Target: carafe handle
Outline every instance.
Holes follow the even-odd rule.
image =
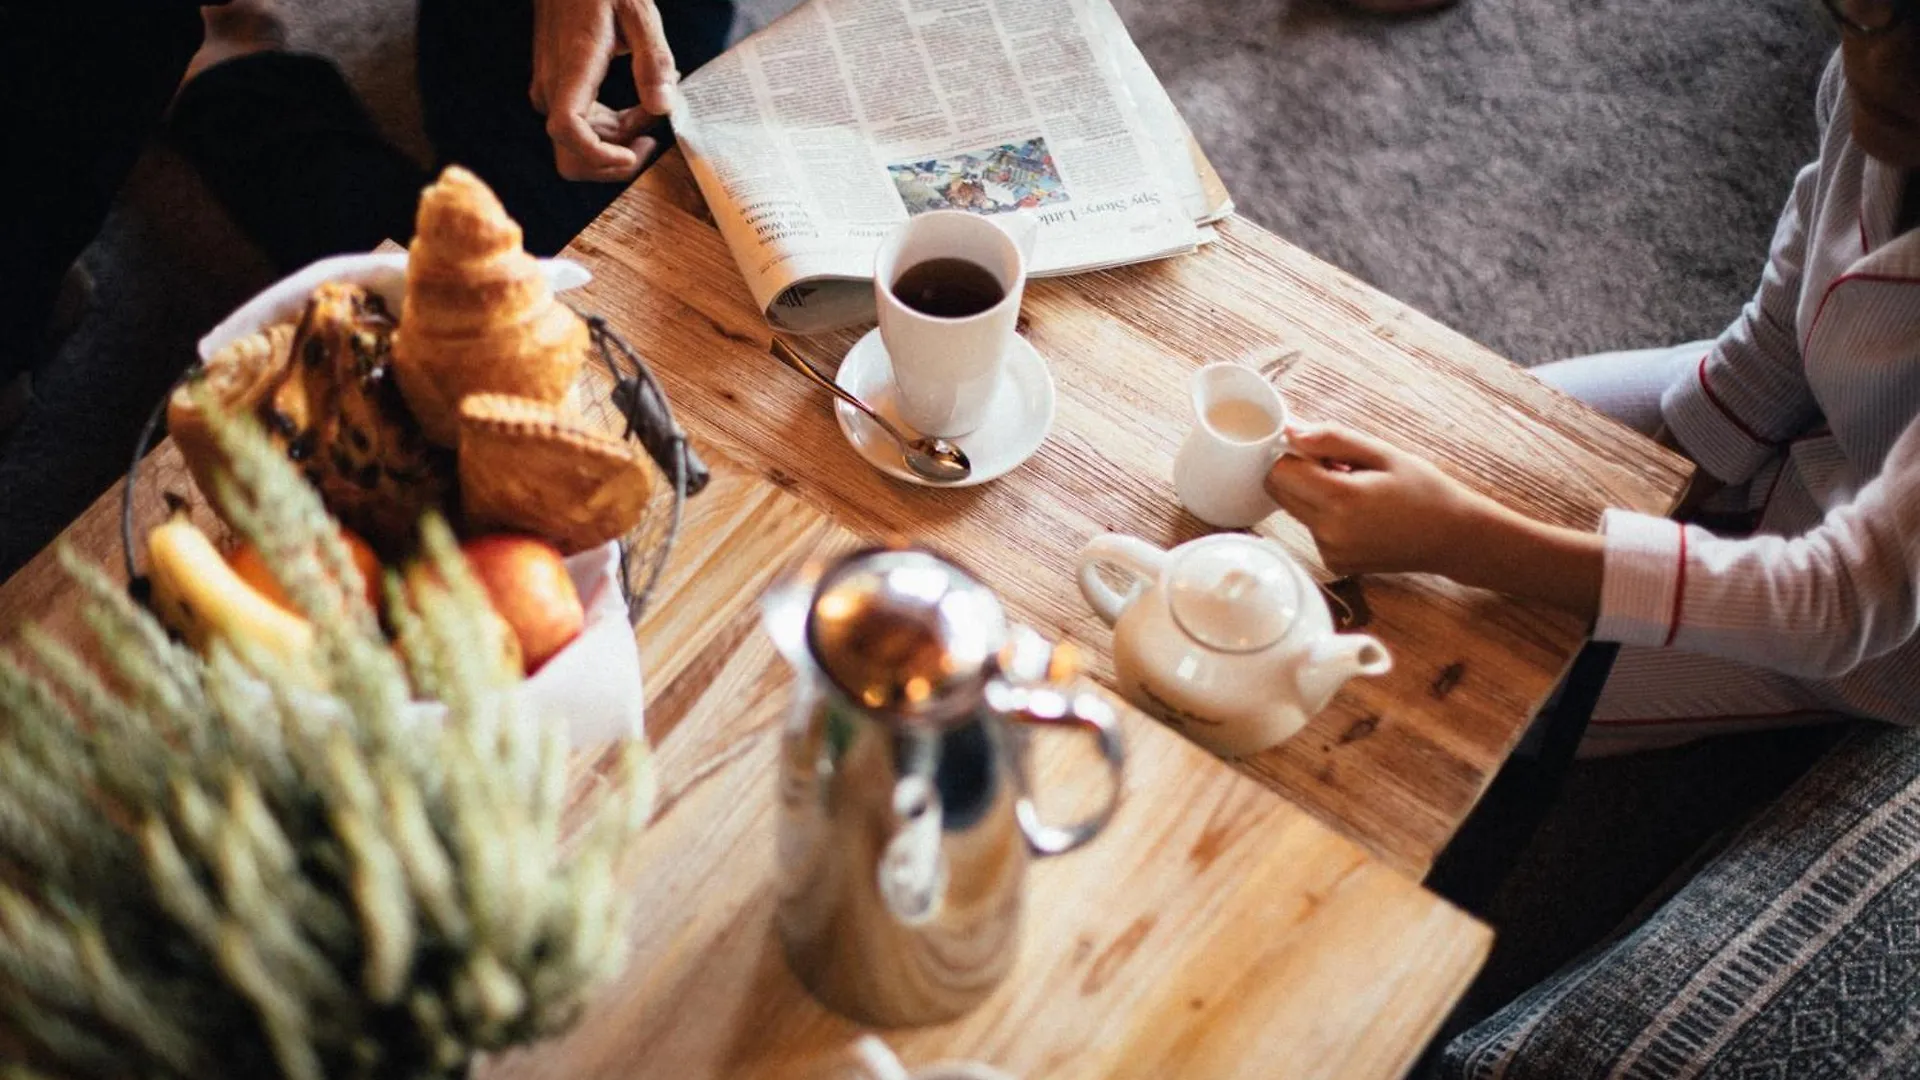
[[[1026,786],[1024,769],[1020,771],[1022,792],[1015,805],[1017,821],[1033,853],[1044,858],[1073,850],[1095,837],[1113,816],[1121,796],[1125,751],[1113,704],[1091,690],[1073,693],[1047,686],[1015,687],[1002,685],[1001,690],[1006,696],[997,704],[1009,719],[1036,726],[1068,726],[1083,729],[1093,736],[1108,772],[1109,792],[1102,805],[1090,815],[1064,826],[1043,822]]]

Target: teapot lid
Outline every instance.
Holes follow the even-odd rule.
[[[807,615],[807,644],[817,664],[847,697],[861,707],[913,719],[943,719],[979,706],[987,681],[997,672],[996,657],[1010,635],[1004,610],[991,590],[959,568],[926,551],[911,549],[871,549],[848,556],[822,574]]]
[[[1185,633],[1206,647],[1223,652],[1255,652],[1269,647],[1285,635],[1300,608],[1299,579],[1293,561],[1273,544],[1251,537],[1219,534],[1189,544],[1179,551],[1167,574],[1168,600],[1173,616]]]

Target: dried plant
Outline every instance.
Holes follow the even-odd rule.
[[[0,657],[0,1009],[29,1054],[0,1073],[11,1077],[445,1077],[463,1074],[473,1054],[535,1039],[569,1026],[591,988],[623,962],[626,910],[616,893],[615,858],[649,813],[653,786],[644,742],[618,748],[601,799],[565,842],[567,745],[555,718],[517,715],[499,628],[442,522],[424,522],[421,547],[436,572],[412,583],[385,582],[399,652],[384,638],[341,537],[311,489],[250,421],[214,424],[232,469],[218,496],[226,518],[253,543],[315,629],[319,690],[243,640],[217,643],[205,658],[180,645],[103,573],[62,551],[62,563],[85,595],[86,656],[30,627]],[[445,706],[437,715],[410,700],[419,688]]]

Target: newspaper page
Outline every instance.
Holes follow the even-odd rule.
[[[1026,214],[1038,225],[1031,272],[1045,276],[1187,253],[1206,237],[1197,224],[1216,216],[1195,170],[1184,125],[1107,0],[811,0],[685,80],[673,120],[692,170],[756,300],[774,324],[798,332],[814,332],[872,319],[871,268],[879,243],[912,214],[937,209]]]
[[[1169,176],[1180,186],[1184,207],[1197,224],[1205,225],[1220,221],[1233,213],[1233,203],[1223,187],[1211,191],[1201,174],[1212,176],[1212,165],[1206,161],[1178,109],[1136,45],[1109,0],[1094,0],[1089,6],[1139,112],[1140,119]]]

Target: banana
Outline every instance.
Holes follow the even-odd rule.
[[[233,644],[244,660],[254,649],[308,684],[318,682],[313,666],[314,633],[310,622],[278,606],[236,573],[205,533],[182,513],[150,531],[147,544],[153,605],[163,620],[197,650],[204,653],[214,639],[222,638]]]

